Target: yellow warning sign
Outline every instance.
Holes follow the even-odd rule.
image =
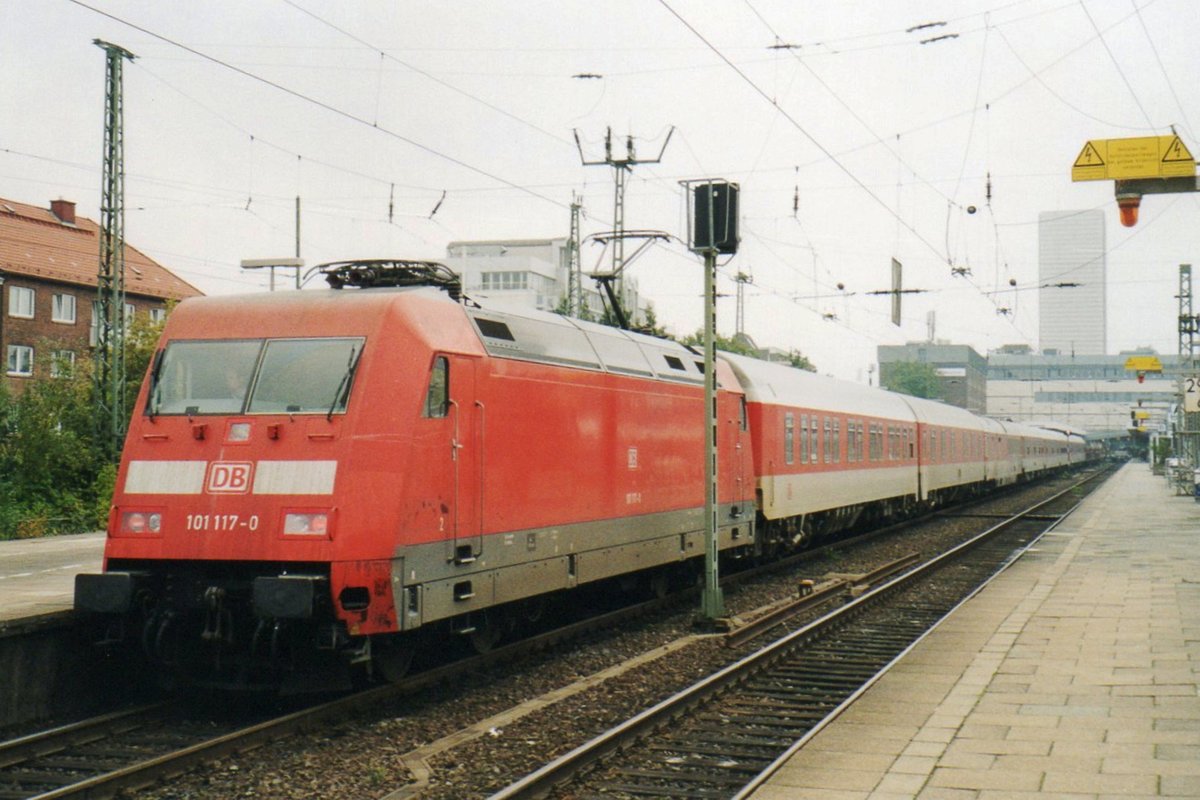
[[[1129,370],[1143,372],[1161,372],[1163,368],[1161,361],[1155,356],[1149,355],[1130,356],[1125,360],[1124,369]]]
[[[1073,181],[1145,179],[1176,177],[1190,177],[1195,175],[1195,158],[1177,135],[1088,141],[1073,163],[1071,176]]]

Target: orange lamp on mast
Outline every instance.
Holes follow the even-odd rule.
[[[1116,198],[1119,210],[1121,224],[1126,227],[1132,227],[1136,225],[1138,221],[1138,215],[1142,194],[1134,192],[1124,192],[1116,195]]]

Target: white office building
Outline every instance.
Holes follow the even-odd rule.
[[[1043,354],[1076,355],[1104,355],[1107,351],[1106,326],[1106,264],[1105,221],[1103,209],[1078,211],[1054,211],[1039,213],[1039,285],[1043,287],[1039,292],[1039,349]],[[1058,287],[1065,283],[1080,284],[1073,287]]]
[[[562,308],[568,292],[570,261],[566,238],[451,242],[447,247],[446,265],[461,276],[465,292],[475,298],[496,300],[546,311],[555,311]],[[595,282],[585,274],[582,278],[583,297],[591,319],[600,319],[604,312],[604,304]],[[634,318],[640,320],[643,316],[635,281],[626,278],[624,285],[626,309],[640,309]]]
[[[1153,350],[1146,349],[1115,355],[1043,355],[1021,346],[1009,346],[988,354],[987,362],[987,414],[994,417],[1032,423],[1051,420],[1081,429],[1098,438],[1122,436],[1133,426],[1149,429],[1165,428],[1168,412],[1177,395],[1176,381],[1169,376],[1177,366],[1179,357],[1167,355],[1159,356],[1168,375],[1149,373],[1141,383],[1124,365],[1130,355],[1154,355]]]

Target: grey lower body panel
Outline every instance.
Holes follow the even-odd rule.
[[[485,535],[481,552],[466,563],[447,558],[444,541],[399,548],[393,560],[393,590],[400,629],[408,631],[429,623],[548,593],[629,573],[677,563],[704,555],[704,510],[699,508],[618,519]],[[719,509],[719,547],[723,549],[753,545],[755,511],[751,504],[725,505]]]

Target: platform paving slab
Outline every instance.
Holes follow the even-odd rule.
[[[70,610],[73,604],[74,576],[81,572],[98,572],[101,568],[105,538],[104,532],[57,536],[30,539],[0,541],[0,623]]]

